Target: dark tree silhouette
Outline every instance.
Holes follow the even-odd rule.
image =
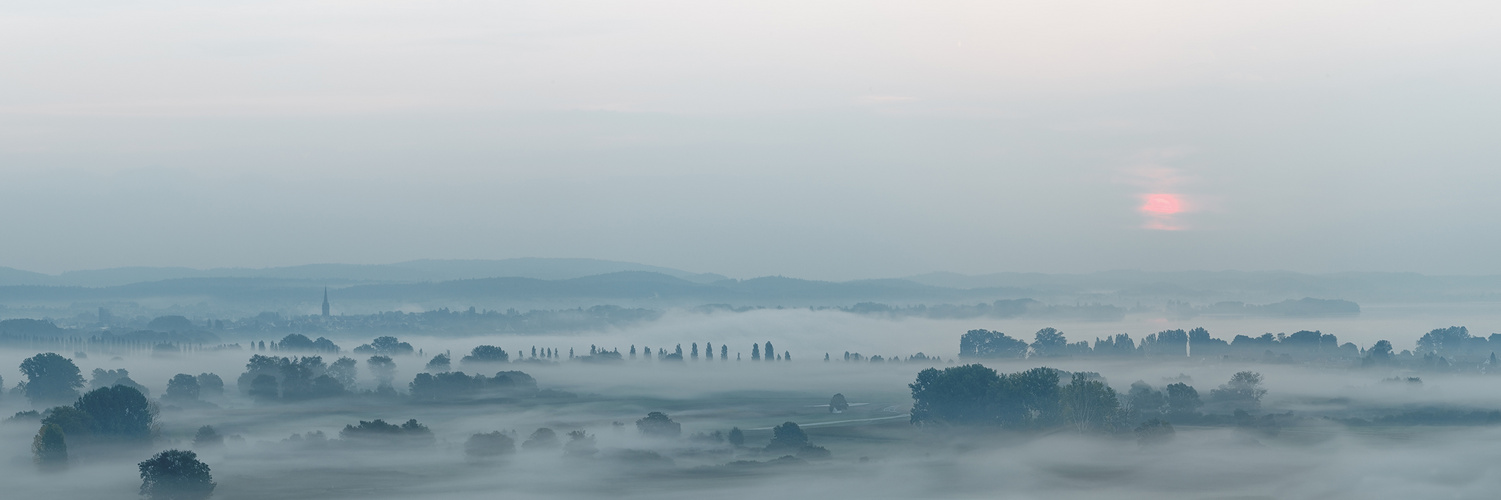
[[[1143,381],[1137,381],[1132,384],[1125,398],[1127,407],[1136,421],[1160,418],[1166,405],[1166,396],[1160,391],[1154,389],[1148,384]]]
[[[197,377],[186,374],[178,374],[168,381],[166,392],[163,395],[163,399],[178,401],[195,401],[199,399],[201,390]]]
[[[1255,410],[1259,408],[1261,398],[1267,391],[1261,387],[1262,377],[1258,372],[1243,371],[1234,374],[1226,384],[1210,391],[1210,401],[1219,405],[1232,409]]]
[[[335,379],[345,388],[349,390],[354,390],[357,376],[357,361],[351,358],[345,357],[341,357],[329,366],[326,373]]]
[[[546,427],[535,430],[522,444],[522,449],[527,451],[553,449],[559,447],[559,440],[555,431]]]
[[[267,402],[279,400],[280,394],[279,384],[274,376],[266,374],[262,374],[257,376],[250,382],[249,395],[259,401]]]
[[[638,429],[643,435],[655,437],[678,437],[681,433],[681,424],[673,421],[664,413],[659,412],[650,412],[647,416],[636,421],[636,425]]]
[[[125,442],[144,444],[150,442],[153,418],[148,401],[145,396],[133,388],[119,385],[91,391],[81,396],[73,407],[88,415],[94,436],[99,439],[105,437]]]
[[[34,404],[63,403],[71,401],[79,397],[78,389],[83,386],[84,380],[78,367],[70,360],[54,353],[43,353],[24,360],[19,367],[27,379],[24,388],[25,396]]]
[[[915,402],[911,412],[911,423],[918,424],[964,425],[969,424],[999,425],[1009,427],[1034,427],[1050,425],[1060,418],[1060,402],[1059,371],[1049,368],[1038,368],[1002,376],[982,365],[973,364],[939,370],[930,367],[919,373],[916,382],[910,385]]]
[[[446,354],[438,354],[431,359],[425,366],[425,370],[431,373],[441,373],[451,371],[451,362],[449,356]]]
[[[1058,357],[1066,354],[1067,340],[1064,333],[1054,328],[1048,327],[1040,330],[1036,332],[1032,348],[1035,353],[1041,357]]]
[[[491,458],[515,453],[515,443],[511,437],[498,431],[487,433],[478,433],[470,436],[466,441],[464,447],[466,455],[472,458]]]
[[[775,352],[772,343],[769,341],[765,343],[765,344],[763,353],[766,361],[773,361],[775,357]]]
[[[66,465],[68,454],[64,431],[57,424],[45,424],[40,429],[33,441],[32,450],[35,461],[44,468],[58,468]]]
[[[848,409],[849,405],[846,400],[845,396],[841,393],[836,393],[831,399],[829,405],[829,409],[831,413],[837,413],[842,412]]]
[[[1115,391],[1100,381],[1090,379],[1082,374],[1074,374],[1070,384],[1064,387],[1061,392],[1063,417],[1080,431],[1113,430],[1125,420]]]
[[[193,443],[195,447],[204,448],[210,448],[222,446],[224,442],[224,437],[215,430],[212,426],[204,425],[196,431]]]
[[[380,385],[391,385],[396,367],[393,359],[387,356],[376,355],[371,357],[367,361],[367,365],[377,380]]]
[[[358,354],[371,354],[388,356],[397,355],[410,355],[416,351],[409,343],[399,341],[396,337],[390,336],[383,336],[375,339],[369,344],[362,345],[354,349],[354,352]]]
[[[340,431],[339,438],[356,443],[386,445],[429,445],[435,442],[435,437],[429,428],[412,419],[400,425],[391,424],[379,419],[371,421],[360,421],[358,426],[354,425],[347,425]]]
[[[1168,414],[1179,419],[1192,417],[1197,415],[1198,408],[1203,406],[1198,393],[1192,386],[1180,382],[1168,385],[1166,389],[1166,401]]]
[[[596,440],[594,436],[588,434],[582,430],[576,430],[568,432],[569,440],[564,447],[564,451],[566,455],[574,457],[586,457],[591,456],[597,453]]]
[[[751,356],[752,361],[760,361],[760,348],[759,344],[753,343],[753,346]]]
[[[209,466],[198,460],[196,455],[193,451],[168,450],[157,454],[152,458],[138,464],[142,483],[139,494],[155,500],[196,500],[209,498],[216,487]]]
[[[461,362],[466,364],[489,363],[504,363],[509,361],[509,354],[503,349],[495,346],[485,345],[474,347],[470,354],[462,358]]]
[[[196,377],[200,390],[200,396],[209,397],[215,397],[222,396],[224,387],[224,382],[218,375],[211,373],[201,373]]]
[[[963,359],[1016,358],[1022,358],[1026,356],[1028,347],[1026,342],[1009,337],[1005,333],[981,329],[967,331],[960,339],[959,357]]]
[[[722,343],[720,351],[720,360],[723,361],[727,360],[727,345],[723,344]]]
[[[1171,441],[1175,434],[1175,432],[1171,424],[1165,421],[1153,418],[1144,422],[1134,430],[1140,445],[1145,446],[1150,446],[1164,444]]]
[[[786,422],[773,428],[773,437],[766,449],[772,451],[797,451],[810,444],[807,435],[796,423],[790,422]]]
[[[745,441],[744,433],[737,427],[732,427],[727,436],[727,440],[734,446],[739,447],[744,445]]]
[[[40,421],[43,426],[55,425],[67,436],[72,436],[75,440],[75,444],[80,440],[92,437],[94,427],[91,417],[86,413],[72,406],[60,406],[49,409],[45,418]]]

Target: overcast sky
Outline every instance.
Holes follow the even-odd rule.
[[[133,265],[206,267],[389,262],[427,258],[586,257],[632,261],[742,277],[776,274],[824,280],[898,276],[926,272],[1172,270],[1410,271],[1451,274],[1501,274],[1501,125],[1501,37],[1495,33],[1501,5],[1494,2],[877,2],[276,1],[11,1],[0,8],[0,265],[45,272]]]

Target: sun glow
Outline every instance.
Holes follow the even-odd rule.
[[[1138,210],[1148,218],[1144,228],[1154,230],[1163,230],[1172,231],[1185,229],[1177,223],[1175,215],[1184,211],[1184,205],[1180,197],[1175,194],[1157,193],[1143,195],[1144,201]]]

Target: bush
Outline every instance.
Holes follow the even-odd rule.
[[[655,437],[678,437],[681,433],[681,424],[673,421],[665,414],[661,412],[650,412],[647,416],[636,421],[636,425],[638,429],[643,435]]]
[[[491,458],[515,453],[515,442],[511,437],[499,431],[487,433],[478,433],[471,436],[466,440],[464,447],[466,455],[472,458]]]

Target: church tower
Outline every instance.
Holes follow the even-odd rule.
[[[322,316],[326,318],[330,316],[330,304],[329,304],[327,288],[325,287],[323,300],[322,305]]]

